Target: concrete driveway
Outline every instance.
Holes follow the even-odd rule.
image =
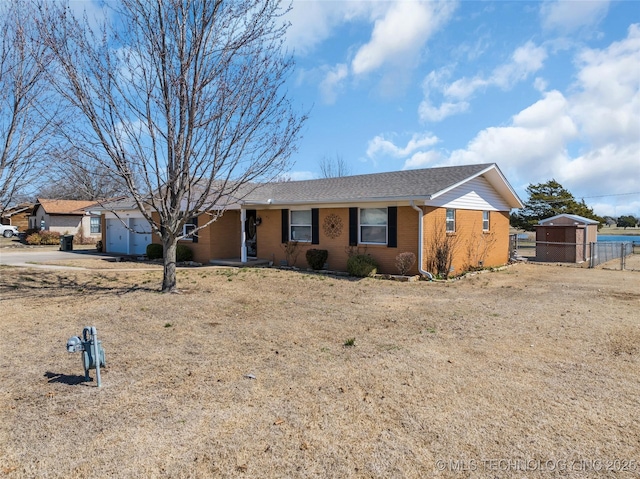
[[[67,251],[60,251],[55,247],[50,248],[4,248],[0,249],[0,265],[36,268],[53,269],[84,269],[75,267],[49,265],[41,264],[32,264],[50,261],[76,259],[103,259],[111,255],[98,253],[95,249]]]

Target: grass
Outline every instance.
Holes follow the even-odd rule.
[[[499,272],[478,274],[455,282],[417,283],[326,277],[321,282],[301,272],[262,269],[224,270],[195,268],[181,271],[179,296],[157,293],[162,271],[60,271],[3,268],[0,277],[0,302],[3,312],[0,340],[0,477],[259,477],[396,478],[525,477],[517,471],[478,470],[478,475],[439,468],[439,461],[481,461],[490,459],[555,461],[640,460],[640,425],[637,420],[640,392],[639,273],[520,264]],[[108,359],[100,389],[84,381],[80,355],[66,353],[66,340],[89,325],[96,326]],[[561,477],[604,477],[601,471],[569,471]],[[529,471],[526,477],[557,477],[547,471]],[[357,338],[357,347],[343,347],[339,338]],[[616,477],[638,477],[622,471]]]

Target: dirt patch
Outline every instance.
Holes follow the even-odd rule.
[[[3,312],[0,342],[0,472],[9,477],[407,477],[638,477],[640,454],[640,367],[638,304],[639,273],[520,264],[499,272],[479,274],[455,282],[437,283],[350,279],[274,269],[198,268],[178,271],[180,294],[159,294],[161,271],[54,271],[7,268],[0,270],[0,302]],[[100,389],[84,381],[80,355],[65,352],[65,341],[88,325],[96,326],[108,357]]]

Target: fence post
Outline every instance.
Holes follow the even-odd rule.
[[[621,270],[624,270],[625,268],[625,244],[623,243],[620,244],[621,248]]]
[[[595,262],[594,255],[595,249],[594,244],[592,241],[590,244],[589,267],[589,268],[593,268],[594,266],[594,260]]]

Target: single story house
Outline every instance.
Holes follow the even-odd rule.
[[[29,228],[34,229],[54,231],[63,234],[80,235],[87,239],[95,241],[100,240],[102,235],[101,218],[101,211],[97,209],[100,204],[94,201],[45,199],[38,198],[32,214],[29,218]]]
[[[5,225],[10,225],[18,227],[19,231],[23,232],[29,228],[29,217],[33,214],[34,204],[30,203],[23,203],[6,209],[2,214],[1,223]]]
[[[535,227],[536,231],[536,261],[555,262],[582,263],[590,257],[590,244],[597,242],[597,238],[599,222],[585,217],[571,214],[560,214],[540,221]]]
[[[226,259],[244,262],[253,259],[263,259],[277,265],[285,263],[306,268],[305,251],[311,248],[328,250],[328,269],[345,272],[349,256],[354,253],[368,254],[377,259],[380,273],[397,274],[396,257],[402,252],[413,252],[418,259],[410,274],[429,274],[438,243],[445,242],[454,250],[449,272],[458,273],[470,268],[505,265],[509,258],[509,214],[511,209],[524,206],[496,164],[478,164],[391,172],[301,181],[290,181],[256,185],[252,191],[227,208],[222,217],[181,242],[190,246],[194,253],[194,260],[203,263]],[[187,232],[207,222],[210,217],[206,211],[184,226]],[[115,252],[108,243],[109,225],[103,235],[107,252]],[[152,235],[152,242],[162,242],[157,235]]]

